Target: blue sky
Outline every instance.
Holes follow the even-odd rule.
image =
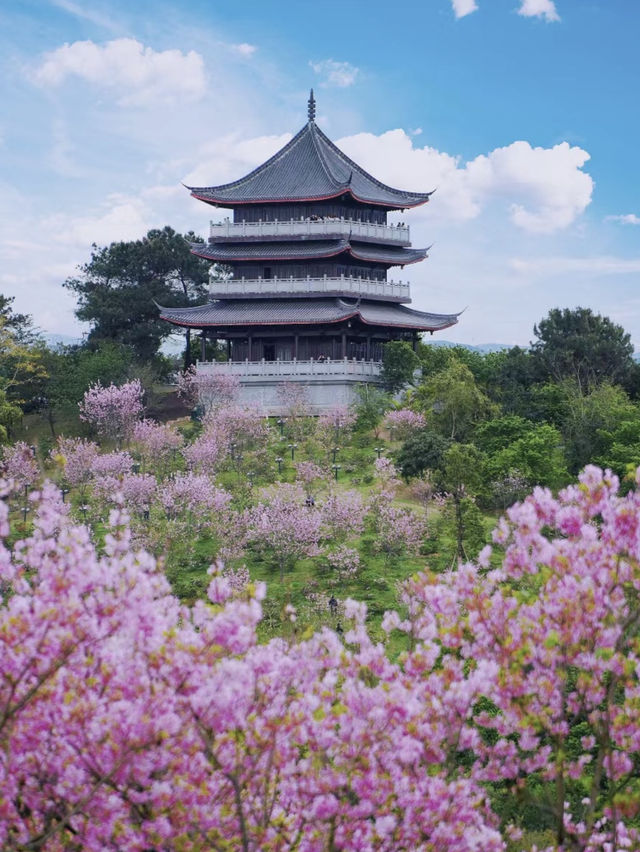
[[[268,0],[167,2],[79,0],[5,0],[0,9],[0,289],[49,332],[78,334],[72,299],[60,283],[90,256],[91,244],[137,238],[163,224],[204,234],[214,210],[192,199],[180,183],[216,184],[241,176],[283,145],[304,123],[309,86],[316,88],[319,124],[332,139],[381,180],[410,190],[438,189],[427,207],[399,216],[411,225],[414,246],[433,245],[428,261],[393,275],[411,282],[415,308],[446,312],[469,308],[446,338],[472,343],[528,344],[534,324],[553,307],[588,306],[624,325],[640,349],[640,172],[636,164],[640,134],[638,41],[640,37],[640,3],[611,0],[413,0],[325,0],[321,3]]]

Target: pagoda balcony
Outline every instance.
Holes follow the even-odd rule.
[[[382,361],[368,361],[343,358],[336,360],[277,360],[209,362],[201,361],[197,362],[197,372],[202,375],[231,375],[243,379],[281,378],[290,379],[298,378],[333,381],[337,378],[354,381],[371,380],[375,381],[381,375]]]
[[[233,241],[243,239],[249,240],[311,238],[351,238],[365,241],[378,242],[402,246],[410,246],[410,230],[408,226],[398,226],[327,217],[316,220],[309,219],[284,221],[234,222],[227,220],[221,223],[210,222],[210,241]]]
[[[289,277],[258,278],[254,279],[240,278],[211,282],[209,294],[212,299],[242,298],[251,297],[270,298],[285,297],[338,296],[359,297],[401,303],[411,303],[410,286],[407,282],[356,278],[342,275],[334,277],[330,276],[297,278]]]

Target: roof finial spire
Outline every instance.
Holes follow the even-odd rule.
[[[310,96],[308,102],[308,118],[309,122],[313,122],[315,120],[316,110],[316,103],[313,90],[312,88],[310,91]]]

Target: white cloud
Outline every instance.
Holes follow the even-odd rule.
[[[149,212],[141,199],[115,193],[107,197],[99,210],[80,216],[71,216],[60,214],[44,218],[41,225],[45,231],[56,234],[56,241],[85,251],[94,242],[99,245],[105,245],[115,241],[137,239],[143,236],[150,227]]]
[[[606,217],[606,221],[614,221],[622,224],[631,225],[640,225],[640,216],[632,213],[627,214],[611,215]]]
[[[276,136],[264,136],[251,139],[243,139],[235,134],[217,138],[201,147],[197,155],[198,165],[183,178],[183,183],[188,186],[204,186],[217,185],[235,180],[243,176],[273,155],[291,139],[291,134]]]
[[[640,258],[627,258],[610,255],[566,257],[558,256],[531,258],[512,258],[509,262],[510,267],[515,273],[547,278],[553,276],[572,274],[578,274],[582,276],[597,277],[609,275],[624,275],[640,273]]]
[[[478,6],[475,0],[451,0],[454,13],[456,18],[460,18],[472,13],[478,9]]]
[[[560,17],[555,6],[554,0],[521,0],[521,5],[518,10],[518,14],[527,17],[542,17],[548,22],[553,22],[560,21]]]
[[[345,61],[336,61],[332,59],[328,59],[315,62],[310,61],[309,64],[313,71],[322,78],[321,83],[322,86],[335,86],[341,88],[349,87],[354,84],[360,72],[358,68]]]
[[[90,41],[80,41],[65,45],[47,54],[32,75],[34,82],[45,87],[57,87],[70,77],[76,77],[115,94],[120,105],[143,105],[170,100],[197,100],[205,94],[206,83],[202,56],[193,50],[185,54],[175,49],[158,52],[131,38],[120,38],[108,42],[103,46]]]
[[[439,214],[458,221],[473,219],[492,203],[503,204],[515,226],[531,232],[549,233],[570,225],[590,204],[593,187],[592,178],[581,169],[589,158],[588,152],[564,142],[551,148],[532,147],[527,141],[518,141],[479,156],[465,164],[459,158],[429,147],[414,147],[413,140],[402,130],[392,130],[379,136],[364,133],[342,139],[338,144],[350,156],[382,180],[400,188],[425,191],[437,188],[437,203]]]
[[[249,57],[253,55],[256,51],[257,47],[248,43],[240,43],[236,44],[232,44],[226,45],[231,52],[243,57]]]
[[[424,191],[438,189],[434,201],[439,217],[458,222],[473,220],[490,207],[499,207],[519,229],[534,233],[551,233],[570,226],[590,204],[594,181],[582,168],[589,159],[589,153],[565,142],[550,148],[532,147],[527,141],[517,141],[464,163],[456,156],[425,146],[416,146],[416,138],[397,128],[380,135],[363,133],[341,139],[337,143],[342,150],[378,178],[397,188]],[[198,165],[182,179],[187,186],[204,186],[223,183],[240,178],[279,150],[292,137],[286,134],[245,139],[230,135],[207,142],[197,154]],[[414,215],[421,218],[430,216],[429,206],[418,209]]]

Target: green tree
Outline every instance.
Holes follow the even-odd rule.
[[[516,414],[529,418],[532,414],[531,392],[533,386],[539,379],[538,367],[530,352],[518,346],[486,354],[483,360],[483,369],[479,380],[492,400],[500,404],[504,412]]]
[[[43,362],[42,353],[43,344],[33,326],[32,319],[28,315],[15,313],[12,308],[13,299],[0,295],[0,386],[8,402],[28,409],[34,407],[34,399],[40,395],[46,372]]]
[[[122,383],[131,377],[134,354],[132,348],[107,340],[103,340],[94,345],[59,347],[55,350],[45,349],[43,355],[47,378],[43,385],[40,408],[47,420],[53,436],[55,436],[55,424],[61,413],[70,410],[77,414],[77,405],[90,386],[99,382],[105,386]]]
[[[444,453],[441,485],[450,495],[450,504],[449,513],[445,512],[445,523],[448,515],[455,535],[456,545],[456,556],[458,560],[466,559],[478,552],[478,532],[481,528],[481,546],[484,542],[485,532],[481,520],[481,516],[472,498],[482,489],[484,474],[484,456],[474,445],[455,443]],[[470,546],[470,553],[465,546],[465,542]]]
[[[487,534],[483,519],[482,513],[472,498],[462,496],[459,500],[449,499],[444,506],[437,526],[439,537],[445,536],[453,538],[456,544],[455,561],[473,559],[487,542]]]
[[[474,431],[473,440],[474,444],[485,453],[490,454],[497,452],[509,444],[523,437],[536,428],[536,424],[517,415],[509,414],[500,417],[485,421],[479,424]]]
[[[202,242],[193,232],[182,236],[167,226],[161,230],[151,230],[142,240],[115,243],[101,248],[94,245],[90,261],[80,268],[79,276],[65,280],[64,286],[76,294],[78,301],[76,317],[92,324],[89,341],[109,340],[130,346],[140,360],[148,360],[155,356],[161,343],[173,330],[171,325],[159,319],[156,302],[166,305],[181,306],[201,303],[205,298],[210,264],[190,252],[189,242]],[[185,360],[190,361],[190,333],[187,329],[186,336]]]
[[[368,430],[373,429],[377,438],[382,418],[392,404],[392,399],[389,394],[370,384],[363,384],[356,387],[356,393],[358,400],[354,406],[357,418],[355,427],[359,430]]]
[[[637,421],[640,416],[640,412],[622,388],[611,384],[601,384],[585,395],[574,382],[565,382],[558,386],[562,394],[561,405],[558,409],[557,421],[563,436],[570,472],[576,473],[587,464],[591,463],[606,453],[620,424]]]
[[[599,437],[602,443],[602,448],[599,455],[594,458],[594,462],[601,467],[610,469],[620,477],[630,476],[634,479],[635,471],[640,465],[640,413],[632,420],[625,420],[608,429],[599,430]]]
[[[397,455],[396,462],[403,478],[407,480],[421,476],[427,470],[436,470],[441,468],[444,454],[449,446],[450,441],[438,433],[428,429],[423,429],[411,436],[404,442]]]
[[[539,485],[557,488],[566,484],[570,478],[564,453],[562,436],[556,428],[548,424],[532,424],[530,428],[501,449],[494,449],[493,453],[486,459],[485,474],[487,480],[495,482],[515,474],[522,476],[532,486]]]
[[[412,383],[414,374],[420,363],[418,356],[413,350],[410,344],[405,341],[390,341],[384,345],[383,352],[381,379],[386,390],[392,393],[396,393],[406,386]]]
[[[447,368],[427,378],[410,396],[411,406],[424,413],[432,427],[451,440],[464,440],[469,437],[474,427],[483,419],[491,415],[497,409],[478,386],[470,368],[454,359]]]
[[[0,389],[0,443],[4,444],[8,442],[12,432],[18,425],[22,416],[22,412],[20,408],[8,400],[5,391]]]
[[[633,367],[633,347],[629,334],[620,326],[612,322],[609,318],[593,313],[590,309],[579,307],[575,309],[552,309],[546,318],[533,328],[537,339],[532,345],[532,352],[541,373],[557,381],[565,379],[573,380],[582,392],[586,392],[604,381],[619,383],[624,381]]]
[[[39,332],[34,328],[32,316],[15,312],[13,308],[14,297],[10,297],[0,294],[0,320],[2,320],[3,327],[12,334],[15,341],[21,344],[30,346],[39,341]]]

